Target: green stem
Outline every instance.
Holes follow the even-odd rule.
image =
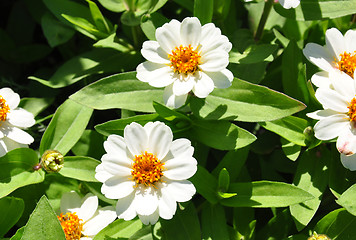
[[[131,27],[133,39],[134,47],[135,49],[139,49],[140,45],[139,47],[138,36],[137,26],[132,26],[134,27]]]
[[[255,35],[255,40],[258,41],[262,36],[264,28],[271,10],[273,5],[274,0],[267,0],[265,3],[262,15]]]

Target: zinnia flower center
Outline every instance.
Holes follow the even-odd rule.
[[[6,121],[7,116],[7,112],[8,113],[10,112],[10,108],[9,107],[6,103],[5,99],[0,95],[0,121]]]
[[[339,70],[344,72],[353,78],[354,76],[354,72],[356,68],[356,51],[353,53],[349,53],[345,52],[342,54],[340,54],[341,58],[341,60],[337,62]]]
[[[193,74],[199,69],[198,66],[199,65],[201,56],[199,55],[198,51],[194,50],[190,44],[188,47],[183,47],[181,44],[179,47],[175,47],[175,48],[176,49],[172,50],[172,54],[169,54],[168,56],[171,62],[170,67],[173,68],[174,72],[176,72],[186,74],[190,73]]]
[[[71,213],[69,212],[64,215],[62,213],[58,216],[57,217],[59,220],[63,229],[65,234],[66,240],[79,240],[82,236],[83,224],[82,222],[83,220],[79,218],[76,214],[77,213]]]
[[[349,120],[352,121],[356,121],[356,97],[352,99],[348,107],[349,111],[348,112]]]
[[[150,153],[145,152],[144,154],[140,155],[139,156],[135,155],[134,163],[132,165],[132,169],[131,173],[134,179],[137,184],[143,184],[147,186],[150,186],[159,181],[163,175],[163,167],[164,163],[161,163],[159,159],[157,159],[157,157]]]

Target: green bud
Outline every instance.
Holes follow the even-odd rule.
[[[54,150],[46,150],[42,156],[41,159],[41,165],[46,171],[50,173],[53,172],[58,172],[63,168],[64,162],[64,158],[62,154],[58,151]]]
[[[331,240],[329,237],[324,234],[318,234],[315,232],[312,233],[314,234],[307,239],[310,240]]]
[[[312,126],[309,126],[305,128],[303,132],[304,136],[305,136],[306,140],[310,141],[313,140],[314,136],[314,131]]]

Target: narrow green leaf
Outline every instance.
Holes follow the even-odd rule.
[[[169,121],[177,120],[179,119],[191,122],[190,118],[183,114],[175,110],[169,108],[164,105],[157,102],[153,102],[153,106],[157,113],[163,118]]]
[[[100,80],[83,88],[69,97],[71,99],[84,105],[96,109],[104,109],[121,108],[130,110],[144,112],[155,112],[152,103],[154,101],[162,103],[163,101],[163,90],[152,87],[147,84],[136,79],[136,72],[127,72],[129,73],[116,74]]]
[[[356,184],[354,184],[344,192],[336,202],[347,210],[347,211],[355,216],[356,216],[356,207],[355,203],[356,191]]]
[[[21,240],[23,233],[25,227],[24,226],[20,228],[19,228],[16,233],[16,234],[12,236],[10,240]]]
[[[34,171],[33,167],[38,164],[39,160],[37,155],[35,151],[31,149],[27,148],[19,148],[9,152],[4,156],[0,158],[0,198],[6,196],[10,193],[18,188],[28,185],[43,182],[45,174],[43,170]]]
[[[133,47],[128,43],[122,39],[117,38],[116,36],[116,32],[114,32],[106,38],[104,39],[102,39],[96,42],[93,46],[97,48],[111,48],[117,50],[121,52],[127,52],[133,49]]]
[[[301,151],[301,146],[293,143],[281,137],[282,149],[284,153],[290,160],[295,161],[298,157]]]
[[[199,18],[200,21],[202,25],[212,22],[213,13],[214,7],[214,0],[194,0],[194,16]]]
[[[230,55],[229,60],[231,63],[244,64],[248,64],[264,62],[270,62],[274,60],[273,53],[277,50],[278,46],[276,45],[266,44],[263,44],[259,45],[251,45],[241,54],[236,51],[232,51],[228,54]]]
[[[161,14],[157,12],[152,14],[150,14],[146,19],[145,17],[141,23],[141,28],[144,33],[149,40],[156,40],[155,33],[157,28],[162,26],[164,23],[168,22],[168,19]]]
[[[23,108],[32,113],[35,117],[44,110],[51,105],[54,99],[52,98],[22,98],[20,103],[19,106],[19,107]]]
[[[60,170],[59,174],[66,177],[80,180],[82,181],[97,182],[97,179],[95,177],[95,169],[100,163],[101,162],[97,160],[89,157],[79,156],[68,156],[64,158],[64,165],[62,169]]]
[[[97,5],[93,2],[89,0],[87,0],[87,1],[89,5],[90,11],[95,24],[98,30],[105,33],[111,33],[112,31],[112,29],[110,29],[109,25],[106,19],[105,19]]]
[[[202,232],[202,239],[204,240],[217,239],[221,239],[221,240],[225,239],[229,239],[229,235],[228,233],[226,219],[224,209],[220,204],[210,205],[212,204],[205,204],[205,205],[202,210],[201,222]]]
[[[98,0],[105,8],[111,11],[116,12],[122,12],[126,10],[128,10],[125,5],[125,1],[123,0]]]
[[[110,237],[109,239],[114,238],[112,239],[128,238],[141,229],[143,226],[142,222],[139,219],[137,220],[126,221],[122,219],[118,219],[110,224],[102,230],[95,236],[93,240],[107,240],[109,236]]]
[[[24,229],[23,235],[21,239],[26,239],[47,240],[52,239],[61,240],[66,240],[63,230],[57,217],[54,211],[49,203],[47,198],[44,195],[39,201],[35,209],[31,215]]]
[[[213,119],[217,120],[222,119],[226,119],[240,121],[253,122],[270,121],[282,118],[293,114],[304,109],[306,107],[303,103],[289,97],[288,96],[263,86],[256,85],[235,78],[232,84],[232,86],[226,89],[215,89],[206,99],[192,98],[191,103],[191,108],[194,114],[206,119]]]
[[[75,155],[80,156],[88,156],[96,159],[100,159],[105,153],[104,146],[103,148],[103,143],[105,139],[104,136],[103,136],[94,130],[87,130],[89,129],[85,130],[80,138],[77,143],[73,146],[71,150]]]
[[[212,204],[216,204],[219,200],[216,193],[218,185],[218,182],[216,178],[212,175],[204,168],[198,165],[198,167],[197,171],[194,176],[190,178],[190,180],[194,185],[198,193],[201,195],[208,201]]]
[[[79,139],[86,127],[92,114],[93,110],[68,99],[57,109],[41,140],[40,147],[40,153],[43,154],[47,150],[57,150],[64,155],[70,150]]]
[[[0,237],[5,235],[11,228],[11,227],[15,225],[22,215],[24,208],[24,203],[23,199],[19,198],[11,197],[0,198]]]
[[[228,190],[230,182],[230,178],[229,173],[224,167],[220,172],[219,174],[218,183],[218,189],[219,191],[224,193]]]
[[[288,206],[308,200],[314,198],[311,194],[299,188],[289,184],[281,182],[261,181],[256,182],[242,183],[236,183],[230,184],[229,192],[233,193],[237,193],[237,195],[233,197],[226,199],[222,199],[220,202],[222,205],[230,207],[254,207],[258,208],[277,207],[284,207]]]

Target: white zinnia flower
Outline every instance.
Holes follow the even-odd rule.
[[[312,83],[318,87],[330,87],[329,72],[334,71],[341,71],[347,74],[351,77],[353,77],[356,66],[356,30],[348,30],[344,36],[340,32],[337,28],[331,28],[326,31],[325,36],[326,46],[321,46],[314,43],[308,43],[303,50],[303,52],[306,58],[315,65],[324,71],[322,71],[317,73],[312,76]]]
[[[182,138],[173,141],[173,135],[171,129],[162,122],[149,122],[144,127],[134,122],[124,128],[124,137],[116,135],[110,135],[104,143],[104,147],[107,153],[103,155],[101,164],[97,166],[95,176],[99,181],[103,183],[101,190],[104,195],[110,199],[118,199],[116,210],[118,217],[127,220],[132,220],[137,214],[144,224],[155,224],[159,217],[166,219],[171,219],[176,212],[177,202],[185,202],[190,200],[196,191],[194,185],[187,179],[193,176],[197,169],[197,162],[193,156],[194,149],[188,139]]]
[[[320,110],[307,114],[308,117],[319,120],[315,125],[314,128],[316,138],[323,140],[329,140],[337,138],[336,146],[341,155],[342,164],[347,168],[353,171],[356,170],[356,92],[356,82],[349,76],[342,72],[330,72],[330,80],[331,88],[318,88],[316,91],[315,96],[322,105],[325,110]]]
[[[61,212],[59,216],[57,216],[65,233],[66,239],[90,240],[94,238],[97,233],[98,233],[109,224],[115,220],[117,216],[115,210],[113,206],[107,206],[102,208],[98,207],[98,197],[93,195],[94,194],[88,193],[83,199],[74,191],[67,193],[63,194],[60,204],[60,210]]]
[[[0,91],[0,157],[5,155],[8,152],[16,148],[26,147],[34,141],[33,137],[24,131],[19,128],[27,128],[33,126],[35,122],[33,114],[23,109],[18,107],[20,100],[19,95],[9,88],[1,88]]]
[[[279,0],[279,2],[285,9],[296,8],[298,5],[299,7],[300,1],[301,0]],[[250,2],[254,0],[252,0],[245,0],[245,2]],[[276,0],[275,2],[277,2]]]
[[[216,27],[212,22],[201,26],[200,21],[195,17],[189,17],[180,22],[176,20],[172,20],[157,29],[155,34],[157,41],[147,41],[143,43],[141,52],[143,56],[147,61],[138,65],[137,70],[137,78],[142,81],[148,83],[154,87],[165,87],[164,94],[164,101],[167,106],[177,108],[181,106],[185,103],[188,92],[193,91],[196,96],[200,98],[205,98],[212,92],[215,87],[220,88],[226,88],[230,86],[233,79],[233,74],[226,68],[229,63],[229,52],[232,46],[227,37],[221,34],[220,29]]]

